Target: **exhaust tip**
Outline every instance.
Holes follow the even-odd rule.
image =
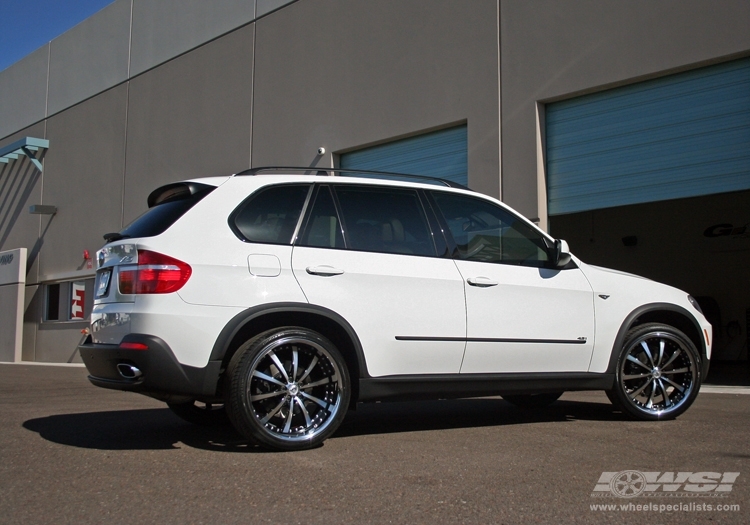
[[[117,363],[117,369],[119,373],[123,378],[128,379],[136,379],[142,376],[141,370],[137,367],[133,365],[125,363]]]

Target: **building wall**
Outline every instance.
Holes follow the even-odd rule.
[[[497,54],[497,4],[495,0],[473,0],[470,4],[448,0],[379,0],[375,2],[344,2],[333,0],[305,0],[273,14],[257,23],[252,165],[332,165],[335,161],[331,154],[460,122],[468,122],[468,147],[469,186],[493,196],[499,196],[499,148]],[[328,153],[323,157],[316,157],[316,150],[323,145]]]

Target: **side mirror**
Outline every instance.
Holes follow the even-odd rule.
[[[553,246],[551,256],[551,263],[554,268],[561,268],[567,265],[571,261],[571,256],[567,242],[560,239],[556,239]]]

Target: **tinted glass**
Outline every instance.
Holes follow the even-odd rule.
[[[547,265],[549,255],[542,235],[519,218],[502,208],[484,200],[465,196],[440,192],[432,193],[457,245],[459,258],[466,260],[543,267]]]
[[[199,185],[203,188],[192,194],[187,193],[174,197],[152,207],[118,233],[124,238],[152,237],[163,233],[190,209],[216,188],[206,185]]]
[[[333,248],[344,248],[344,244],[341,226],[330,190],[326,185],[319,189],[307,223],[305,231],[297,243],[302,246]]]
[[[241,239],[251,242],[269,244],[291,244],[292,238],[309,190],[310,185],[280,185],[264,189],[252,195],[242,203],[230,217],[229,222],[231,228]]]
[[[419,198],[416,191],[387,188],[376,188],[340,185],[335,190],[341,209],[342,217],[345,227],[345,236],[348,249],[410,255],[435,256],[435,249]]]

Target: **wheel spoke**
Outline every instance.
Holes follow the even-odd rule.
[[[634,399],[643,392],[648,385],[649,385],[650,381],[646,381],[642,386],[635,391],[629,394],[632,399]]]
[[[271,383],[278,385],[282,387],[286,387],[286,385],[280,381],[272,377],[257,370],[254,370],[252,375],[258,378]]]
[[[303,385],[300,385],[300,389],[304,390],[325,384],[331,383],[331,378],[327,377],[326,377],[322,379],[321,380]]]
[[[676,388],[680,393],[684,393],[686,389],[682,386],[676,383],[670,379],[666,377],[662,377],[662,378]]]
[[[658,383],[663,395],[665,406],[666,407],[672,406],[671,405],[671,401],[670,401],[668,393],[667,393],[663,383],[660,379]]]
[[[250,398],[251,402],[253,402],[258,401],[285,394],[285,391],[282,390],[278,391],[255,395],[251,395]]]
[[[662,368],[666,368],[681,354],[681,350],[677,349],[672,355],[668,361],[662,367]]]
[[[308,412],[302,401],[299,397],[295,397],[294,399],[301,410],[305,418],[306,423],[306,427],[310,427],[312,424],[312,422]]]
[[[666,371],[662,371],[662,375],[670,374],[685,373],[689,372],[689,368],[685,367],[686,368],[677,369]]]
[[[654,368],[656,367],[650,350],[648,346],[646,341],[641,341],[641,346],[644,350],[651,364],[651,367]]]
[[[272,351],[268,353],[268,355],[276,365],[279,370],[282,374],[287,383],[291,382],[286,370],[279,359],[277,355]]]
[[[651,372],[647,372],[647,373],[625,375],[622,376],[624,380],[628,380],[647,377],[651,376]]]
[[[297,382],[300,383],[304,381],[308,376],[317,364],[318,362],[318,357],[316,354],[312,360],[310,364],[303,374],[302,377],[299,378]]]
[[[330,404],[318,398],[307,393],[302,391],[300,395],[311,401],[315,402],[316,403],[320,406],[326,410],[329,405]]]
[[[297,347],[293,347],[293,360],[292,381],[296,380],[296,378],[298,370],[298,352]]]
[[[283,431],[285,433],[289,433],[290,431],[293,416],[294,404],[294,397],[293,397],[289,399],[289,409]]]
[[[651,390],[646,407],[650,409],[651,409],[653,405],[653,401],[656,390],[656,382],[655,380],[651,382],[652,387]]]
[[[261,423],[264,424],[266,423],[279,412],[285,403],[286,399],[284,397],[277,405],[273,410],[266,414],[266,415],[262,420],[261,418]]]
[[[656,365],[658,367],[660,367],[664,357],[665,343],[666,343],[664,339],[660,339],[659,350],[659,354],[658,361]]]
[[[650,372],[651,370],[647,365],[643,363],[632,355],[627,355],[627,360],[632,362],[644,368]]]

